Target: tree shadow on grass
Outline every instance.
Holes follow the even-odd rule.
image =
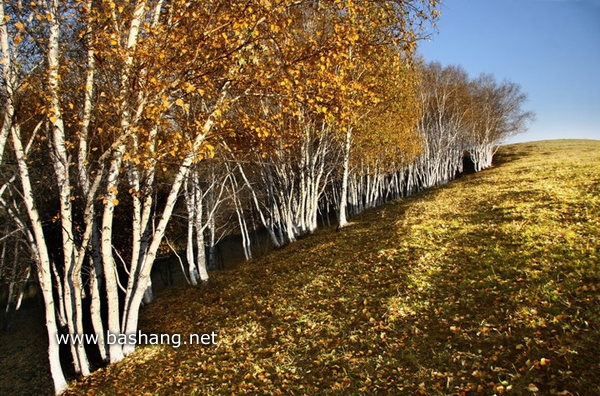
[[[566,391],[576,394],[600,394],[600,387],[595,379],[600,378],[600,368],[596,358],[599,354],[600,309],[597,294],[600,277],[600,269],[591,256],[582,253],[582,247],[556,237],[562,232],[559,220],[554,222],[557,229],[548,229],[548,224],[532,223],[523,225],[522,214],[508,210],[492,210],[493,203],[499,206],[515,197],[497,195],[495,202],[487,202],[485,207],[479,206],[465,217],[464,233],[456,230],[450,235],[434,231],[430,234],[440,249],[454,246],[441,254],[423,258],[422,267],[412,267],[414,272],[407,277],[420,279],[420,299],[402,300],[395,306],[414,314],[406,320],[393,322],[398,326],[413,327],[412,348],[423,370],[432,373],[424,387],[432,392],[441,386],[447,392],[478,390],[488,393],[503,392],[509,388],[524,394],[536,389],[543,394]],[[535,193],[526,194],[526,202],[531,202],[529,216],[545,205],[534,199]]]

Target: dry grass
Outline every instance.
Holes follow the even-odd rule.
[[[141,347],[130,357],[73,384],[69,394],[345,394],[533,394],[582,395],[600,394],[600,294],[600,141],[551,141],[505,146],[499,151],[494,168],[365,213],[339,234],[327,229],[234,270],[214,274],[211,288],[170,288],[160,293],[156,302],[142,312],[141,329],[147,333],[218,333],[219,346],[155,346]]]

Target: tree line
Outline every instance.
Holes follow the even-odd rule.
[[[67,347],[75,373],[87,376],[91,370],[90,356],[98,354],[103,362],[117,362],[135,349],[132,345],[104,344],[102,334],[136,333],[140,306],[152,300],[151,271],[158,255],[185,249],[184,275],[193,286],[207,281],[216,246],[223,236],[239,232],[246,259],[252,258],[251,232],[264,228],[273,246],[280,247],[316,230],[319,220],[345,227],[349,215],[455,178],[467,156],[477,171],[490,166],[495,149],[506,137],[524,130],[532,114],[521,109],[525,98],[518,85],[485,75],[471,79],[462,68],[426,62],[415,55],[418,44],[438,17],[437,1],[417,0],[247,0],[190,2],[181,0],[98,0],[40,1],[0,0],[1,97],[0,136],[0,275],[6,312],[19,308],[24,283],[34,278],[44,300],[50,367],[56,394],[68,386],[58,352]],[[94,333],[100,335],[98,346],[58,346],[56,333]]]

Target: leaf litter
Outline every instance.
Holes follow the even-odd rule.
[[[600,395],[600,296],[600,262],[598,251],[600,236],[600,142],[565,140],[521,144],[501,147],[492,168],[367,212],[353,219],[352,225],[337,233],[327,228],[275,252],[232,269],[213,274],[210,288],[173,287],[158,293],[156,302],[141,311],[140,330],[147,333],[218,333],[219,346],[183,345],[179,348],[150,346],[138,348],[130,357],[71,384],[68,395],[105,394],[401,394],[414,395],[519,394]]]

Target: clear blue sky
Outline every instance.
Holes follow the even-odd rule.
[[[442,14],[437,26],[437,33],[432,34],[430,42],[421,42],[419,51],[427,61],[438,61],[445,65],[462,65],[473,78],[482,73],[491,73],[500,81],[505,79],[519,84],[528,97],[525,109],[536,112],[536,119],[530,126],[528,132],[516,136],[508,142],[517,142],[550,139],[575,138],[600,139],[600,0],[444,0],[441,8]]]

